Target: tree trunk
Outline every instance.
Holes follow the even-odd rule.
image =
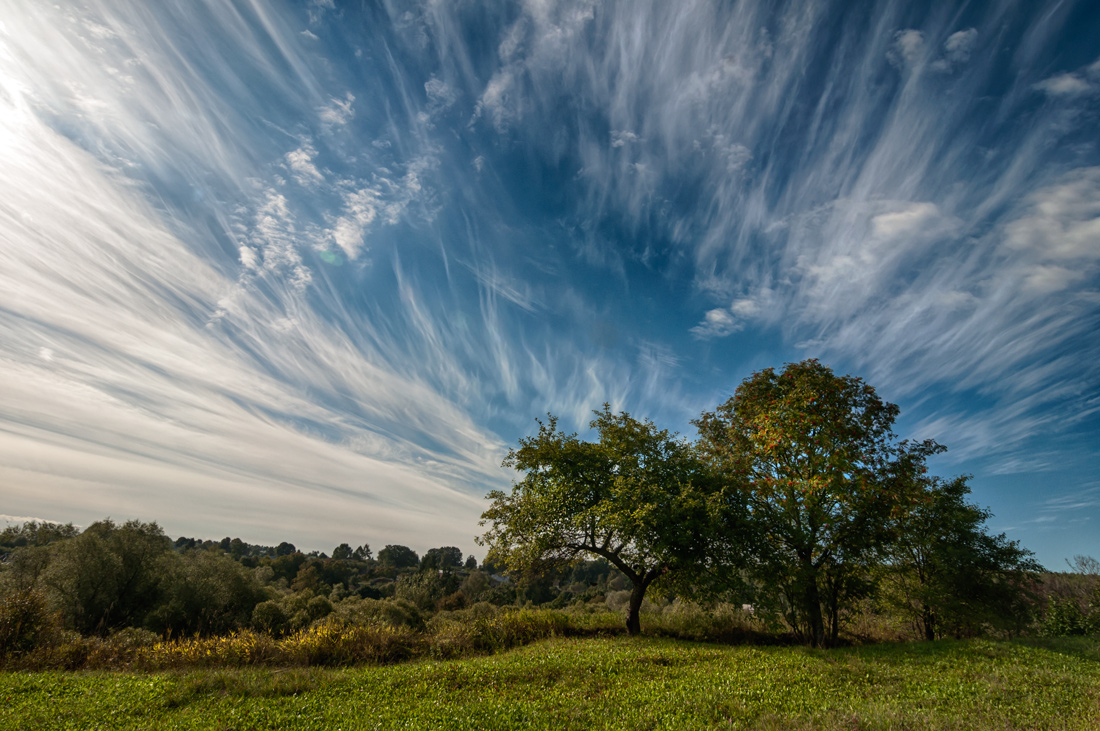
[[[626,624],[626,628],[629,636],[638,636],[641,632],[639,612],[648,584],[645,580],[633,582],[628,608],[628,614]]]
[[[829,635],[829,644],[834,647],[838,645],[839,631],[839,618],[838,603],[834,603],[830,608],[829,617],[830,622]]]
[[[828,642],[830,646],[836,646],[838,643],[839,629],[839,616],[840,594],[843,577],[839,576],[835,576],[832,581],[826,582],[828,600],[827,604],[828,614]]]
[[[825,629],[817,577],[811,574],[805,578],[805,609],[811,645],[816,648],[823,648],[826,643]]]
[[[926,606],[923,609],[922,623],[924,627],[925,637],[926,641],[931,641],[935,640],[935,617],[933,612],[930,607]]]

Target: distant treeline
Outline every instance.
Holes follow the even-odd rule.
[[[124,628],[140,628],[168,637],[222,634],[247,627],[279,636],[308,627],[342,607],[366,600],[383,600],[387,620],[418,627],[435,611],[461,609],[476,603],[565,606],[573,602],[604,601],[606,594],[626,588],[625,578],[603,561],[580,562],[569,570],[540,577],[508,577],[452,546],[432,547],[421,556],[405,545],[387,545],[375,553],[368,544],[335,546],[330,556],[318,551],[304,553],[288,542],[266,547],[227,537],[219,541],[182,537],[171,540],[155,522],[130,521],[118,524],[107,518],[81,530],[71,525],[30,522],[0,531],[0,602],[31,595],[68,630],[101,637]]]
[[[70,632],[104,636],[125,628],[141,628],[162,637],[211,636],[243,629],[261,631],[277,637],[309,627],[334,615],[347,619],[375,619],[399,626],[421,627],[434,613],[461,610],[479,603],[609,611],[621,611],[630,592],[627,577],[602,559],[512,577],[449,546],[430,549],[422,557],[405,545],[388,545],[375,553],[368,544],[335,546],[330,557],[320,552],[302,553],[289,541],[267,547],[228,537],[218,541],[181,537],[171,540],[155,522],[130,521],[118,524],[108,519],[93,523],[82,531],[71,525],[30,522],[0,531],[0,606],[0,637],[10,648],[33,642],[33,622],[16,629],[12,609],[29,604]],[[985,632],[1079,634],[1100,630],[1100,588],[1096,579],[1100,563],[1078,556],[1071,572],[1041,574],[1011,591],[987,592],[985,606],[968,600],[980,596],[978,591],[943,599],[961,607],[955,617],[944,615],[944,634],[970,637]],[[850,625],[893,636],[921,636],[919,618],[906,611],[905,583],[892,581],[888,575],[866,577],[887,589],[859,606],[862,617],[847,617]],[[728,596],[723,603],[751,613],[747,597]],[[649,611],[692,597],[666,596],[649,604]],[[782,634],[782,625],[769,628]]]

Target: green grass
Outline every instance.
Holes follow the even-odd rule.
[[[195,670],[153,673],[115,672],[0,672],[0,728],[25,729],[510,729],[514,728],[577,729],[732,728],[839,729],[1100,729],[1100,645],[1095,639],[1018,642],[969,641],[867,646],[828,651],[791,647],[729,647],[660,639],[552,639],[496,655],[449,661],[421,661],[383,667]]]

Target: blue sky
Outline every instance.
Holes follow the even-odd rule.
[[[937,439],[951,450],[934,464],[940,474],[973,473],[974,500],[996,513],[991,527],[1021,541],[1052,569],[1072,554],[1100,555],[1100,9],[1091,2],[920,3],[894,2],[393,2],[10,2],[0,16],[0,516],[87,523],[104,516],[158,520],[169,534],[281,541],[328,551],[338,542],[473,548],[485,491],[510,484],[501,458],[548,411],[579,431],[603,401],[692,437],[691,419],[721,402],[754,370],[811,357],[867,380],[902,409],[899,436]]]

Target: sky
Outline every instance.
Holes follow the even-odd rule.
[[[932,463],[940,475],[972,474],[973,501],[993,512],[989,524],[1057,570],[1073,554],[1100,555],[1100,4],[1088,0],[976,2],[560,0],[375,2],[231,0],[6,0],[0,14],[0,521],[156,520],[169,533],[331,551],[337,543],[458,547],[473,553],[487,491],[511,485],[503,456],[549,412],[580,434],[603,402],[693,439],[692,419],[724,402],[752,372],[812,357],[865,380],[901,409],[898,437],[937,440],[950,450]]]

